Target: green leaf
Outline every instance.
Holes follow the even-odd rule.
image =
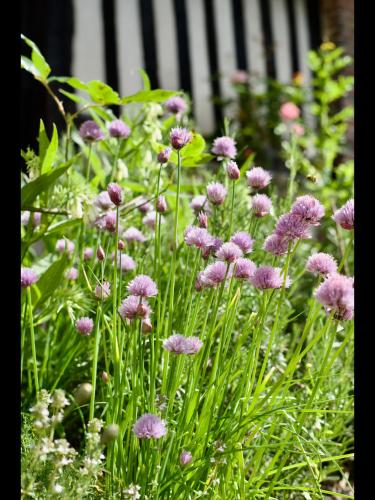
[[[89,101],[81,96],[79,96],[73,93],[71,93],[62,89],[59,89],[59,92],[64,95],[70,99],[74,102],[85,105],[90,103],[89,102]]]
[[[142,78],[144,87],[144,90],[148,91],[151,90],[151,83],[149,78],[146,72],[142,68],[138,70]]]
[[[123,97],[120,102],[122,104],[126,104],[134,102],[163,102],[173,96],[178,94],[178,92],[174,91],[159,89],[153,90],[144,90],[140,91],[135,94],[131,95],[132,96]]]
[[[42,165],[47,150],[50,142],[46,133],[44,124],[42,119],[40,120],[39,135],[38,141],[39,143],[39,160]]]
[[[44,236],[46,237],[56,233],[60,233],[61,234],[65,229],[69,228],[74,227],[80,223],[82,219],[76,218],[78,219],[74,219],[66,220],[62,221],[49,227],[48,231],[44,233],[43,237]]]
[[[55,183],[57,179],[67,171],[73,163],[77,160],[80,155],[80,153],[67,162],[52,170],[47,173],[41,175],[34,180],[30,182],[23,187],[21,191],[21,210],[24,210],[24,207],[30,206],[39,194],[43,192]]]
[[[120,104],[120,99],[118,93],[113,90],[110,86],[98,80],[94,80],[87,83],[87,90],[89,94],[93,101],[103,105]]]
[[[87,84],[86,84],[77,78],[75,77],[52,77],[48,79],[48,82],[57,81],[61,83],[66,83],[72,87],[78,89],[83,90],[87,90]]]
[[[49,64],[48,64],[35,43],[23,35],[21,33],[21,37],[25,42],[32,50],[31,59],[34,66],[39,73],[40,79],[46,80],[51,71]]]
[[[31,60],[25,56],[21,56],[21,68],[27,71],[33,75],[36,79],[40,79],[40,73],[35,66]]]
[[[256,153],[252,153],[247,157],[245,161],[241,166],[240,168],[241,176],[248,170],[253,163]]]
[[[207,163],[211,161],[215,158],[214,156],[210,154],[204,153],[205,154],[196,155],[192,157],[183,157],[181,165],[183,167],[194,167],[202,165]]]
[[[44,159],[42,163],[41,174],[47,173],[51,170],[54,160],[55,160],[58,148],[58,135],[56,126],[53,123],[53,132],[52,137],[46,152],[45,155]]]
[[[59,285],[63,277],[65,269],[68,263],[68,258],[65,253],[59,260],[54,262],[42,275],[38,281],[37,286],[41,294],[39,299],[37,302],[38,306],[50,297],[54,292]]]
[[[147,189],[143,186],[137,183],[128,181],[121,181],[121,185],[122,187],[130,189],[134,192],[138,192],[142,193],[147,192]]]
[[[192,140],[183,148],[181,150],[182,157],[192,157],[196,156],[201,155],[204,150],[206,146],[206,143],[204,139],[199,133],[195,132],[192,133],[193,137]]]

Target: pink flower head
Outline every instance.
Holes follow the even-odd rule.
[[[266,195],[262,194],[256,194],[252,199],[251,203],[251,207],[253,212],[256,217],[263,217],[268,214],[270,213],[272,206],[272,202],[270,198]]]
[[[184,466],[188,465],[192,460],[192,456],[191,452],[187,451],[182,451],[182,453],[180,455],[179,460],[181,465]]]
[[[142,213],[146,213],[153,209],[153,207],[149,201],[143,196],[139,199],[140,203],[137,207],[138,210]]]
[[[163,343],[163,347],[168,351],[177,354],[194,354],[198,352],[203,345],[200,339],[196,337],[187,337],[177,334],[175,334],[166,339]]]
[[[226,158],[234,159],[237,154],[237,150],[235,144],[237,143],[230,137],[226,136],[222,136],[215,139],[213,143],[213,146],[211,150],[214,155],[217,155],[219,160]]]
[[[214,237],[212,237],[212,241],[209,247],[202,249],[202,256],[204,259],[208,259],[210,255],[214,255],[219,251],[223,244],[223,242],[220,238]]]
[[[21,287],[24,288],[28,287],[32,285],[39,279],[36,273],[30,268],[21,267]]]
[[[165,104],[166,109],[171,113],[178,114],[182,113],[186,111],[186,104],[183,98],[179,97],[180,96],[175,96],[166,101]]]
[[[122,303],[118,310],[120,315],[123,319],[127,319],[132,320],[138,317],[141,318],[145,318],[149,316],[152,312],[150,307],[146,299],[142,299],[138,296],[131,295],[125,299]]]
[[[203,212],[199,212],[198,217],[198,224],[200,228],[205,228],[205,230],[208,226],[208,217],[207,213]]]
[[[288,250],[288,239],[285,238],[274,233],[268,236],[265,241],[263,247],[264,250],[276,256],[280,256],[286,254]]]
[[[240,258],[236,260],[234,274],[235,278],[239,279],[243,279],[250,280],[250,279],[254,274],[256,270],[256,266],[254,262],[249,259],[245,258]]]
[[[38,212],[33,212],[32,222],[32,226],[36,228],[36,227],[40,226],[42,213]],[[24,211],[21,217],[21,224],[24,225],[28,225],[30,220],[30,212],[28,211]]]
[[[308,258],[306,266],[307,271],[318,274],[325,275],[336,273],[337,269],[337,263],[335,259],[331,255],[324,253],[315,253]]]
[[[192,139],[192,135],[186,128],[176,127],[171,130],[170,134],[170,138],[171,144],[174,149],[179,150],[188,144]]]
[[[244,84],[248,82],[249,76],[247,72],[243,70],[238,70],[234,72],[231,78],[231,82],[234,84]]]
[[[73,268],[68,269],[65,275],[68,280],[72,280],[73,281],[77,279],[78,277],[78,270],[76,268],[72,267]]]
[[[138,229],[134,227],[129,227],[123,234],[123,238],[128,242],[142,242],[146,241],[146,238]]]
[[[155,229],[156,222],[157,212],[153,211],[149,211],[146,216],[142,218],[142,223],[151,229]]]
[[[271,174],[267,171],[260,167],[254,167],[246,173],[247,181],[248,186],[253,188],[257,190],[264,189],[270,182],[272,178]]]
[[[149,439],[153,438],[158,439],[165,435],[167,431],[166,429],[165,422],[155,415],[153,414],[147,413],[140,417],[136,422],[133,427],[133,431],[139,439]]]
[[[121,238],[118,242],[118,250],[122,251],[125,247],[125,244],[123,240],[122,242]]]
[[[303,220],[300,216],[292,213],[287,213],[282,215],[278,221],[275,229],[275,233],[281,237],[286,239],[290,241],[294,239],[305,239],[310,237],[308,230],[309,224]]]
[[[300,116],[300,110],[295,104],[291,102],[288,102],[281,105],[279,113],[282,120],[286,121],[290,121],[295,120]]]
[[[91,333],[93,329],[94,325],[94,323],[92,319],[88,317],[82,317],[77,320],[75,325],[77,330],[81,335],[85,336],[89,336]]]
[[[105,211],[110,209],[113,208],[113,204],[110,197],[108,193],[108,191],[103,191],[95,198],[94,203],[97,207]]]
[[[114,211],[109,211],[103,218],[103,220],[104,228],[110,232],[114,233],[116,230],[116,219],[117,221],[116,212]]]
[[[240,231],[236,233],[230,238],[230,241],[236,244],[241,249],[244,254],[250,253],[252,250],[253,245],[254,241],[248,233],[244,231]]]
[[[301,124],[297,123],[293,123],[291,127],[292,132],[297,136],[301,136],[304,134],[305,130],[303,126]]]
[[[209,207],[208,200],[206,196],[202,195],[196,195],[192,200],[190,204],[190,206],[196,215],[201,211],[203,211],[207,213],[211,213],[211,209]]]
[[[147,275],[138,275],[128,284],[127,288],[130,294],[142,297],[149,297],[157,295],[158,291],[156,283]]]
[[[260,266],[255,272],[251,279],[252,284],[257,288],[262,289],[277,289],[282,287],[283,285],[284,278],[281,274],[281,268],[275,268],[271,266]],[[287,288],[291,285],[291,280],[287,276],[285,287]]]
[[[91,120],[86,120],[88,121],[83,122],[79,130],[79,134],[84,141],[87,142],[91,142],[98,141],[104,139],[104,135],[99,126],[95,121]]]
[[[334,315],[336,319],[340,319],[347,320],[353,318],[354,300],[354,279],[340,274],[330,274],[318,288],[315,293],[316,298],[325,308],[328,313],[334,310]]]
[[[122,202],[122,191],[120,186],[116,183],[110,183],[107,188],[108,194],[110,198],[110,199],[114,205],[119,206]]]
[[[343,229],[350,230],[354,229],[354,199],[350,199],[338,210],[335,213],[332,218],[334,219],[336,223],[340,225]]]
[[[90,247],[88,247],[84,249],[83,257],[85,262],[86,261],[91,260],[94,254],[94,250]]]
[[[103,300],[105,300],[109,298],[110,294],[110,283],[105,281],[102,285],[98,284],[96,285],[94,293],[97,298]]]
[[[185,237],[184,238],[187,245],[190,246],[194,245],[198,248],[202,249],[208,247],[212,244],[212,236],[208,233],[206,229],[202,228],[192,227],[188,227],[185,233]]]
[[[127,124],[125,124],[122,120],[118,119],[113,121],[109,124],[109,133],[111,137],[118,138],[125,138],[129,137],[131,131]]]
[[[324,215],[324,208],[322,204],[317,199],[312,196],[308,195],[304,195],[297,198],[292,206],[291,211],[292,214],[297,215],[305,222],[312,225],[319,225],[319,221]]]
[[[167,210],[168,209],[166,200],[164,196],[160,194],[157,200],[156,207],[157,212],[161,213],[165,213]]]
[[[69,240],[63,238],[58,240],[57,240],[55,249],[56,249],[57,252],[62,253],[65,251],[66,251],[71,255],[74,251],[75,246],[73,242]]]
[[[201,274],[201,280],[204,285],[208,287],[215,287],[222,283],[226,279],[227,271],[227,266],[223,261],[219,261],[209,265],[204,269],[203,274]]]
[[[159,163],[163,164],[168,162],[169,161],[172,150],[170,147],[165,148],[165,149],[158,153],[157,158]]]
[[[126,254],[122,254],[120,255],[122,256],[118,255],[118,267],[119,269],[121,264],[121,270],[124,272],[128,272],[133,270],[136,268],[136,264],[132,257]]]
[[[236,244],[232,242],[227,242],[222,245],[220,249],[216,252],[216,256],[219,260],[224,261],[228,263],[232,263],[234,262],[239,258],[243,256],[243,253],[240,247]]]
[[[212,182],[207,185],[207,194],[209,201],[215,205],[221,205],[224,201],[227,195],[227,191],[226,189],[221,183],[217,182]]]
[[[234,180],[235,180],[239,179],[240,175],[240,171],[236,162],[235,161],[231,161],[227,163],[226,169],[229,179]]]

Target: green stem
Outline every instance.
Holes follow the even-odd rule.
[[[31,339],[31,342],[33,361],[34,378],[35,384],[35,388],[37,395],[39,392],[39,384],[38,373],[36,353],[35,342],[34,330],[33,321],[33,311],[32,304],[31,291],[30,287],[27,287],[27,295],[29,315],[29,323]]]
[[[350,239],[347,246],[346,247],[345,252],[339,265],[337,272],[340,272],[343,266],[345,265],[351,249],[352,247],[354,236],[354,231],[352,231],[351,234]]]
[[[88,152],[86,168],[86,182],[89,182],[90,170],[90,162],[92,146],[92,143],[89,143],[88,148]]]
[[[229,242],[229,239],[232,233],[233,221],[234,204],[235,192],[235,182],[233,179],[232,184],[232,195],[231,206],[230,221],[227,239]]]

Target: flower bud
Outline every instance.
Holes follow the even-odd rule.
[[[107,372],[103,371],[101,375],[102,381],[106,384],[108,384],[109,380],[109,376]]]
[[[183,451],[180,456],[180,464],[183,466],[188,465],[192,460],[192,454],[188,451]]]
[[[92,392],[92,385],[89,383],[83,383],[78,386],[74,394],[74,397],[77,404],[80,405],[87,403],[90,400]]]
[[[122,193],[121,188],[118,184],[114,183],[110,183],[107,188],[107,191],[110,198],[112,202],[113,203],[117,206],[121,204],[122,202]]]
[[[231,180],[235,180],[239,179],[240,175],[240,171],[238,167],[236,162],[232,161],[230,161],[227,165],[226,169],[228,176]]]
[[[208,225],[208,217],[206,213],[202,212],[200,212],[198,216],[198,224],[200,228],[202,228],[207,229]]]
[[[98,246],[97,252],[96,254],[99,261],[103,261],[105,257],[105,253],[103,248],[100,246],[99,248]]]
[[[123,240],[119,240],[118,243],[118,248],[120,251],[124,249],[125,248],[125,244]]]
[[[149,318],[147,317],[143,319],[142,319],[141,323],[142,331],[144,334],[147,334],[151,332],[153,328],[152,324]]]
[[[101,437],[101,443],[102,445],[106,445],[116,439],[119,433],[119,426],[116,424],[109,424],[104,431]]]
[[[156,206],[156,208],[159,213],[163,213],[167,211],[167,204],[166,200],[164,196],[160,195],[158,198]]]
[[[172,149],[168,147],[166,148],[160,152],[159,153],[157,156],[158,161],[163,164],[168,162],[171,154]]]

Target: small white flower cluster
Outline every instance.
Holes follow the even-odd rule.
[[[131,483],[128,487],[124,489],[122,493],[125,497],[125,498],[132,499],[137,499],[141,498],[140,492],[141,488],[139,485],[134,485],[136,484]]]
[[[66,399],[64,390],[57,389],[54,393],[52,399],[48,392],[44,388],[39,392],[38,401],[30,410],[34,418],[34,431],[44,434],[59,423],[61,423],[64,417],[64,407],[69,405],[69,401]],[[52,411],[52,415],[50,415],[50,408]]]
[[[102,461],[105,457],[102,452],[100,431],[101,432],[103,425],[103,421],[95,418],[88,423],[88,431],[86,434],[86,453],[83,461],[83,465],[80,470],[81,474],[92,477],[96,477],[101,474],[103,463]]]

